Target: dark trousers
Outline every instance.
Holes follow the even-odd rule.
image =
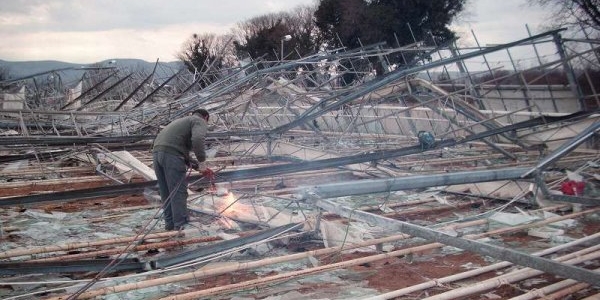
[[[159,151],[153,153],[153,165],[156,174],[164,212],[165,228],[167,230],[177,229],[188,222],[187,197],[187,182],[186,177],[187,167],[183,157],[165,152]]]

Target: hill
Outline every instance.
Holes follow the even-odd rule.
[[[4,69],[7,72],[8,80],[37,77],[46,77],[52,75],[59,75],[64,85],[75,84],[83,75],[87,71],[86,68],[93,67],[115,67],[126,72],[142,71],[146,74],[150,74],[154,68],[156,62],[149,62],[139,59],[108,59],[103,61],[91,64],[80,64],[58,61],[49,60],[45,61],[8,61],[0,60],[0,69]],[[159,62],[156,71],[157,78],[165,77],[169,77],[183,67],[183,62],[175,61],[173,62]]]

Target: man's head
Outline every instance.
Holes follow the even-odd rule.
[[[209,112],[205,109],[197,109],[191,114],[196,114],[200,116],[208,122],[209,118]]]

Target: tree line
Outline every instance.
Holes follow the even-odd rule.
[[[210,33],[193,34],[184,44],[177,56],[191,72],[206,76],[212,70],[236,66],[239,61],[245,59],[271,61],[298,59],[325,50],[343,51],[376,44],[380,47],[394,48],[418,42],[430,45],[445,45],[456,38],[455,33],[448,28],[452,21],[465,7],[466,0],[438,0],[434,1],[412,0],[318,0],[315,4],[299,6],[290,11],[261,15],[238,23],[229,34],[221,35]],[[391,55],[389,63],[409,64],[410,58]]]
[[[301,5],[290,11],[262,15],[240,22],[225,35],[218,35],[211,33],[194,34],[186,41],[177,56],[187,67],[190,71],[210,80],[212,70],[238,66],[239,62],[245,60],[275,61],[296,59],[317,53],[321,50],[341,51],[370,46],[393,48],[412,44],[418,42],[425,46],[444,47],[456,39],[456,34],[448,27],[466,7],[468,0],[317,0],[313,5]],[[535,0],[530,2],[533,10],[540,6],[550,7],[554,17],[547,22],[551,26],[573,26],[589,28],[594,35],[600,32],[600,0]],[[417,61],[418,53],[413,54],[413,57],[398,53],[393,53],[385,57],[390,64],[407,65]],[[368,64],[374,67],[379,76],[385,72],[383,63],[376,62],[377,58],[370,58]]]

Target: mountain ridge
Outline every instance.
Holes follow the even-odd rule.
[[[141,59],[127,58],[115,58],[87,64],[74,63],[54,60],[26,61],[9,61],[0,59],[0,68],[5,70],[7,78],[4,80],[11,80],[42,76],[49,76],[53,74],[58,74],[65,85],[79,81],[88,67],[114,67],[127,70],[130,72],[143,70],[146,74],[150,74],[154,68],[156,62],[149,62]],[[157,77],[170,76],[184,66],[181,61],[163,62],[159,62],[156,71]]]

